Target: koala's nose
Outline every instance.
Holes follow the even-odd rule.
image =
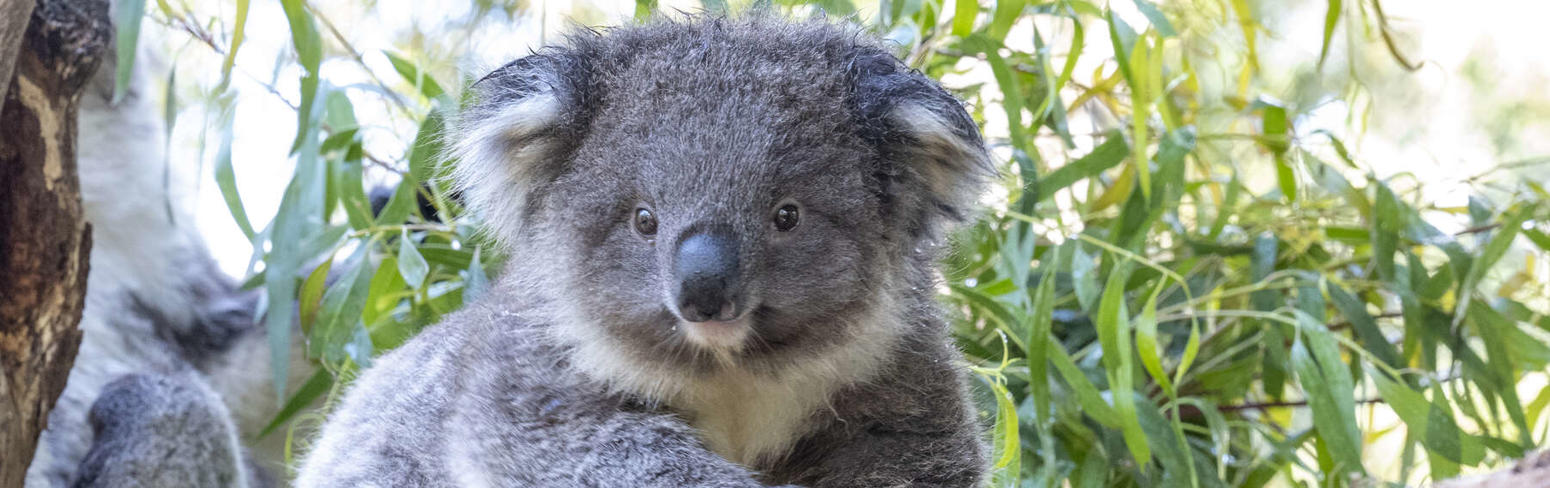
[[[675,299],[681,315],[685,320],[696,322],[712,320],[728,321],[737,317],[740,285],[738,250],[737,240],[728,233],[711,231],[693,234],[682,240],[678,247],[674,270],[678,288]]]

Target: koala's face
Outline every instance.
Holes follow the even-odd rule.
[[[635,342],[641,347],[684,345],[693,351],[763,354],[824,345],[848,336],[848,326],[870,311],[869,295],[888,278],[893,248],[876,177],[878,156],[854,131],[841,93],[784,94],[774,90],[729,97],[709,85],[680,86],[670,94],[653,92],[653,86],[617,86],[600,104],[592,129],[577,149],[571,167],[546,194],[539,217],[564,231],[557,250],[569,254],[576,301],[618,340]],[[790,83],[785,79],[751,80],[747,82]]]
[[[571,47],[522,59],[492,74],[480,105],[462,119],[459,176],[472,201],[510,241],[533,247],[514,252],[555,255],[531,272],[555,274],[559,301],[576,321],[637,357],[703,368],[742,362],[792,361],[855,340],[886,317],[879,310],[913,262],[912,250],[937,237],[940,222],[958,217],[990,170],[974,126],[955,100],[923,76],[903,69],[895,59],[838,28],[822,24],[703,23],[660,24],[571,39]]]

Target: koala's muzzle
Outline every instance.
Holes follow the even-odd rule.
[[[682,318],[692,322],[702,322],[710,320],[729,321],[737,317],[738,313],[741,286],[739,268],[738,245],[737,239],[727,232],[711,231],[691,234],[680,242],[675,258],[674,276],[677,286],[675,301]]]

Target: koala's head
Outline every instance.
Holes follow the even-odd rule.
[[[919,273],[948,224],[966,218],[984,182],[995,173],[972,120],[953,95],[852,30],[821,22],[790,23],[758,18],[657,23],[572,35],[562,47],[550,47],[500,68],[475,85],[477,102],[463,113],[454,133],[459,181],[469,201],[530,269],[513,271],[557,277],[552,294],[593,337],[617,343],[634,358],[705,367],[727,362],[794,361],[858,338],[869,319],[902,287],[907,273]]]

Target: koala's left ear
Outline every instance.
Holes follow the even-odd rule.
[[[889,166],[883,169],[893,187],[886,192],[911,221],[911,231],[921,237],[932,238],[940,234],[947,225],[969,219],[986,184],[998,174],[974,122],[957,98],[926,76],[908,68],[890,54],[877,50],[863,48],[852,60],[850,71],[853,82],[852,100],[860,121],[862,135],[878,147]]]
[[[451,158],[456,162],[452,177],[470,207],[480,214],[497,239],[507,241],[518,235],[546,187],[566,170],[568,154],[590,117],[586,102],[590,98],[588,68],[574,51],[558,48],[549,48],[502,66],[473,85],[473,102],[458,113],[446,135]]]

